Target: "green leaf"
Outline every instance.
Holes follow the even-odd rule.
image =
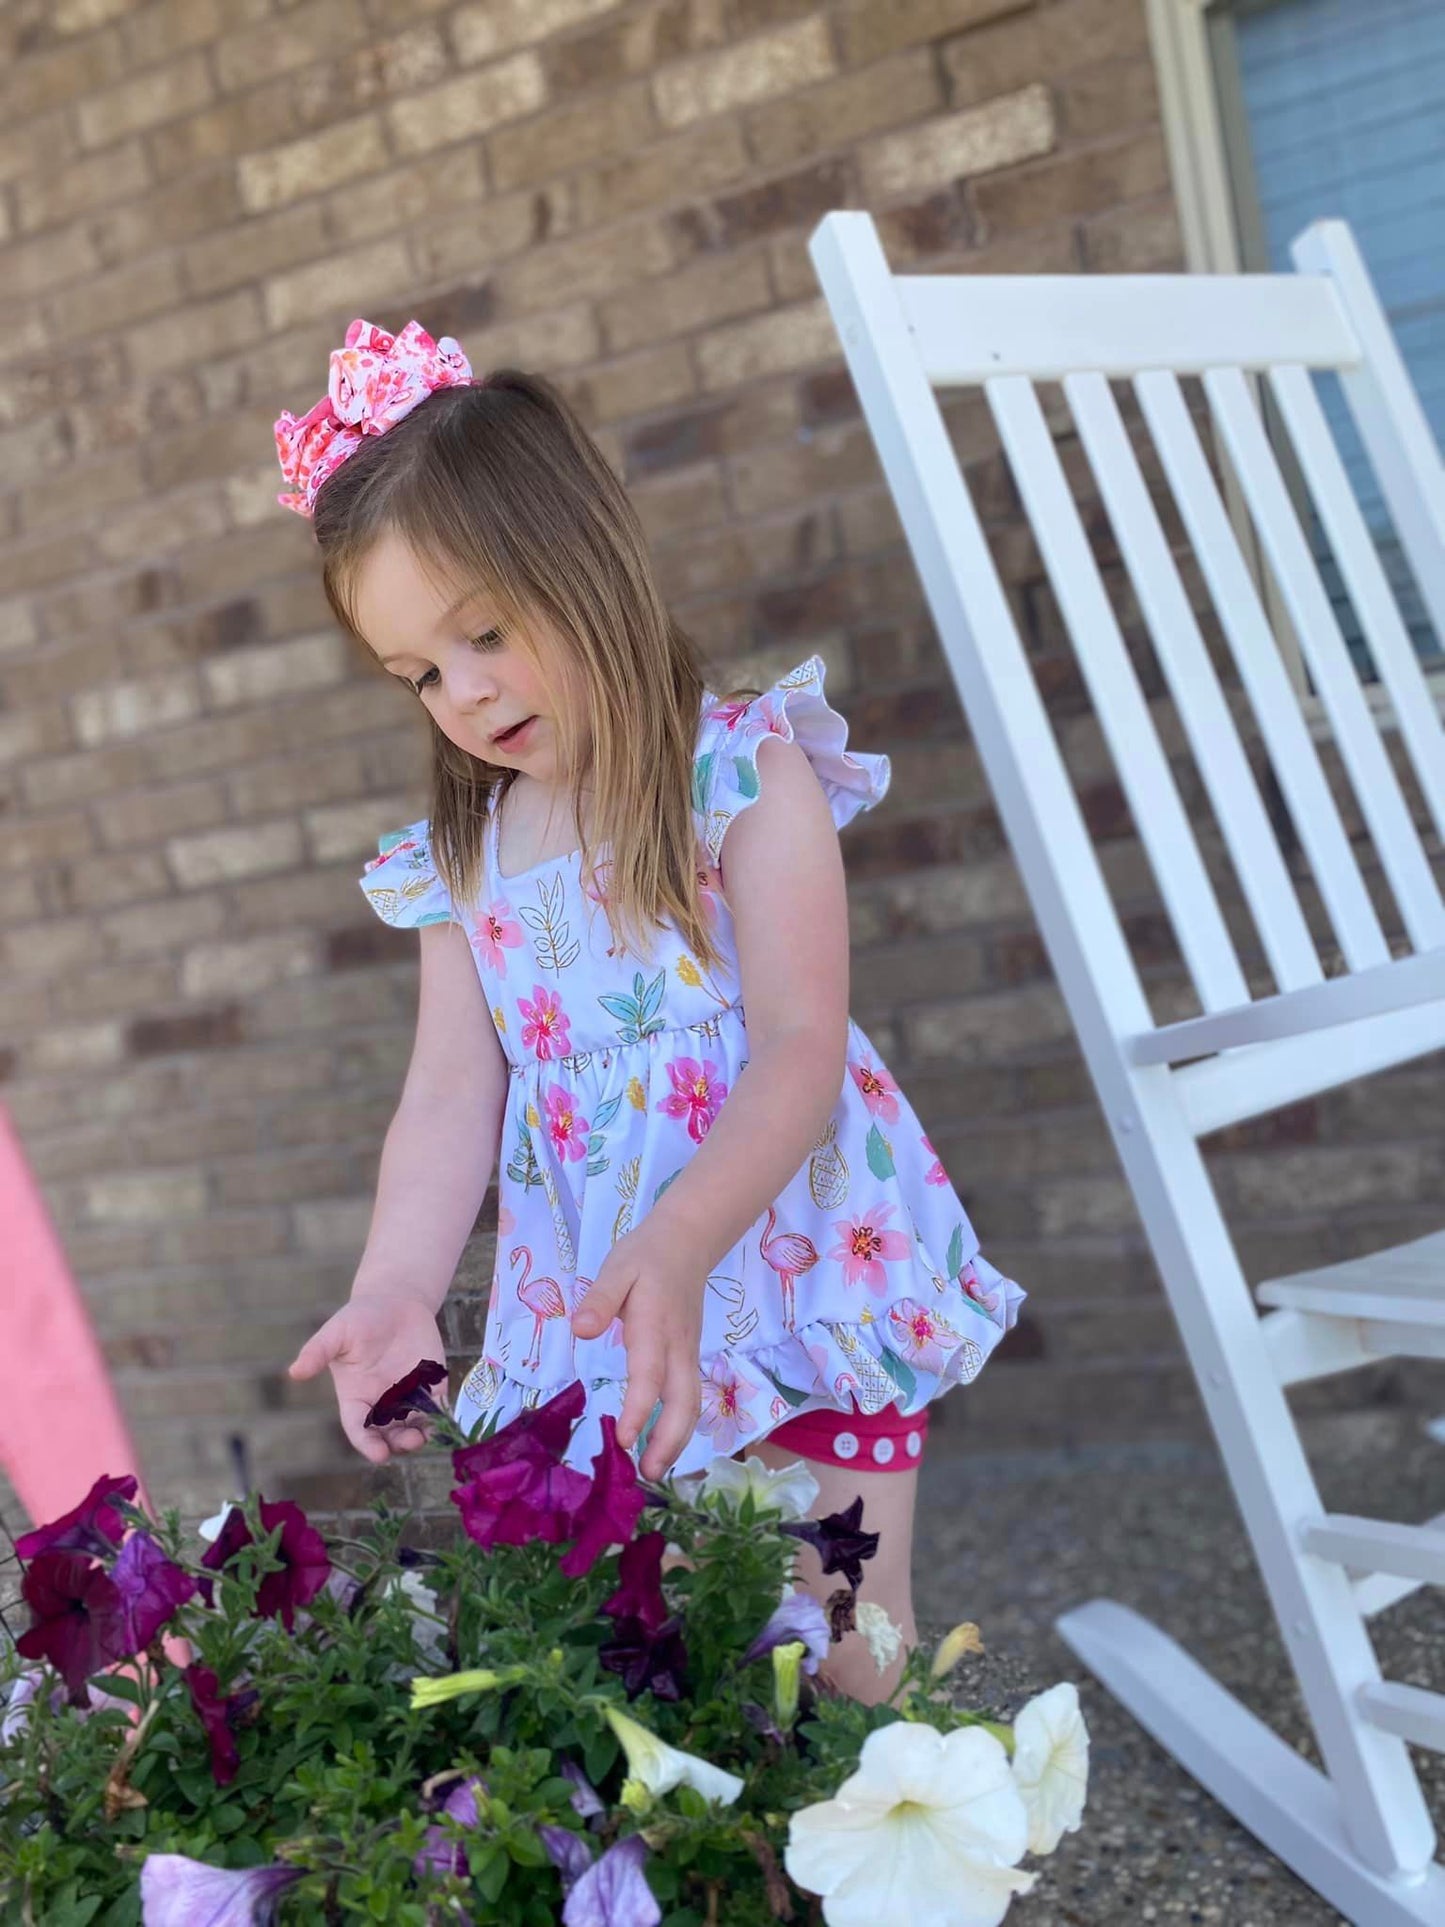
[[[946,1261],[947,1276],[951,1279],[956,1279],[961,1271],[963,1263],[963,1229],[960,1225],[955,1227],[948,1246]]]
[[[867,1162],[873,1175],[882,1181],[895,1176],[896,1168],[891,1146],[876,1123],[870,1128],[866,1145]]]
[[[741,795],[748,800],[756,799],[760,793],[760,783],[755,763],[747,757],[739,756],[734,759],[737,786]]]
[[[143,1689],[139,1681],[116,1671],[107,1677],[104,1689],[109,1696],[127,1701],[132,1704],[142,1705],[145,1697]]]
[[[883,1368],[905,1394],[912,1398],[917,1389],[917,1381],[913,1370],[900,1358],[888,1348],[883,1347],[879,1356]]]
[[[692,807],[700,814],[706,814],[709,804],[716,753],[711,751],[695,759],[692,776]]]

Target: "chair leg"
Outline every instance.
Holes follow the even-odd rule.
[[[1445,1868],[1435,1862],[1422,1873],[1391,1878],[1366,1866],[1351,1850],[1338,1795],[1328,1778],[1293,1750],[1162,1631],[1129,1608],[1107,1599],[1095,1599],[1056,1620],[1058,1634],[1143,1727],[1249,1831],[1356,1927],[1439,1927],[1445,1920]]]

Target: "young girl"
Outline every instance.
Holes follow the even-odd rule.
[[[1014,1317],[1023,1293],[980,1257],[972,1228],[912,1110],[847,1010],[848,942],[838,829],[885,793],[887,759],[851,753],[815,658],[751,701],[708,693],[691,646],[661,605],[636,516],[609,466],[557,395],[540,379],[505,370],[475,381],[457,344],[410,323],[395,337],[358,320],[332,358],[329,392],[305,417],[276,423],[288,506],[312,517],[333,611],[428,716],[433,752],[432,815],[384,841],[361,886],[387,923],[420,930],[420,1001],[413,1057],[383,1151],[373,1222],[349,1300],[299,1352],[294,1378],[331,1368],[346,1436],[375,1463],[424,1442],[416,1425],[364,1432],[367,1406],[420,1358],[445,1356],[435,1320],[499,1159],[499,1248],[482,1358],[460,1388],[457,1419],[510,1418],[581,1379],[588,1397],[571,1456],[586,1470],[607,1413],[649,1478],[746,1452],[774,1467],[807,1460],[822,1517],[864,1497],[864,1522],[882,1536],[862,1589],[913,1640],[909,1574],[914,1497],[931,1399],[975,1375]],[[833,1652],[836,1683],[872,1698],[888,1684],[855,1634]]]

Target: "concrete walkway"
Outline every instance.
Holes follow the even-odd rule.
[[[1091,1797],[1083,1828],[1042,1865],[1039,1885],[1009,1916],[1023,1927],[1115,1927],[1134,1922],[1218,1922],[1224,1927],[1333,1927],[1342,1919],[1233,1822],[1087,1675],[1051,1630],[1056,1614],[1093,1596],[1108,1595],[1152,1617],[1288,1740],[1314,1759],[1303,1711],[1213,1445],[1178,1443],[993,1456],[972,1453],[966,1427],[946,1421],[935,1429],[924,1471],[916,1568],[920,1620],[931,1629],[969,1618],[978,1622],[990,1651],[957,1675],[964,1703],[992,1703],[1008,1716],[1032,1692],[1069,1676],[1079,1683],[1092,1738]],[[1445,1509],[1445,1450],[1425,1433],[1425,1413],[1390,1410],[1334,1416],[1308,1426],[1307,1445],[1328,1509],[1416,1521]],[[1372,1622],[1386,1676],[1424,1686],[1445,1686],[1445,1598],[1427,1587]],[[1433,1809],[1445,1835],[1445,1759],[1417,1753]]]

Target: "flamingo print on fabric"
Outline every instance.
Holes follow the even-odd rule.
[[[455,921],[465,929],[509,1071],[498,1180],[503,1254],[478,1365],[465,1376],[455,1410],[465,1427],[484,1417],[502,1424],[580,1379],[588,1404],[569,1447],[569,1462],[586,1471],[600,1443],[600,1419],[620,1414],[629,1371],[621,1320],[595,1339],[577,1340],[570,1319],[615,1243],[640,1224],[705,1143],[750,1057],[723,849],[729,825],[766,790],[775,741],[797,743],[812,765],[839,829],[885,793],[887,759],[849,750],[845,720],[825,701],[823,664],[813,659],[758,697],[704,701],[691,782],[699,884],[719,961],[703,969],[678,930],[664,925],[644,953],[619,943],[606,916],[607,852],[600,851],[590,880],[575,852],[509,878],[500,868],[496,809],[488,819],[476,904],[455,905],[433,862],[425,822],[387,838],[361,885],[380,916],[401,929]],[[687,1474],[758,1439],[795,1412],[895,1406],[910,1413],[977,1373],[1016,1315],[1023,1292],[989,1263],[922,1124],[868,1037],[850,1025],[837,1102],[798,1170],[714,1269],[703,1293],[698,1426],[674,1469]]]

